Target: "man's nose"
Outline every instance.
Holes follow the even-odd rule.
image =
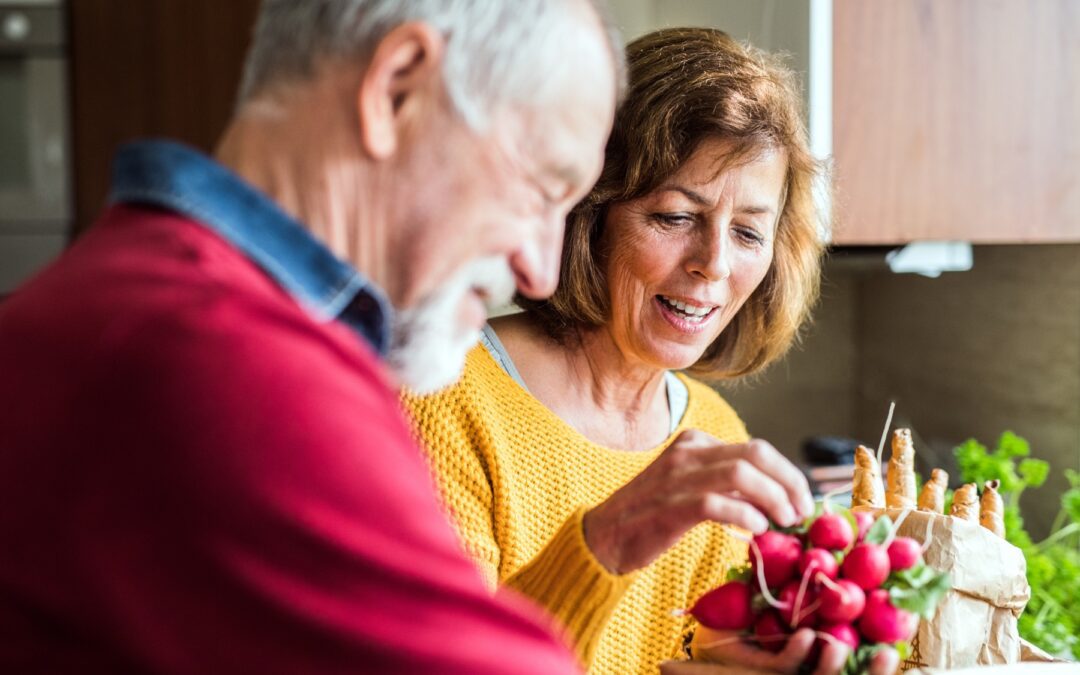
[[[510,264],[515,276],[518,291],[527,297],[539,300],[549,297],[555,290],[558,283],[565,221],[565,217],[559,214],[555,214],[510,257]]]

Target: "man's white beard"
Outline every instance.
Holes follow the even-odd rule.
[[[434,392],[455,382],[461,373],[467,353],[479,340],[480,330],[459,326],[459,313],[464,297],[475,288],[485,292],[488,309],[510,303],[515,287],[515,279],[504,257],[491,257],[474,261],[449,280],[441,289],[420,301],[415,307],[397,312],[394,319],[392,339],[387,360],[389,365],[403,385],[416,393],[423,394]]]

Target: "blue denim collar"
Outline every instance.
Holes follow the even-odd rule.
[[[151,140],[127,144],[120,149],[114,161],[110,203],[146,204],[171,210],[197,221],[224,238],[251,260],[321,322],[340,320],[361,335],[380,355],[384,355],[389,344],[392,307],[382,291],[351,266],[335,256],[296,221],[286,214],[271,200],[214,160],[187,146],[165,140]]]

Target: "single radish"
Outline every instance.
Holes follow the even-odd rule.
[[[778,613],[774,610],[767,610],[756,619],[753,629],[753,634],[760,647],[774,653],[782,651],[786,643],[789,632]]]
[[[892,571],[898,571],[911,568],[919,562],[921,556],[922,548],[920,544],[915,540],[909,537],[897,536],[889,545],[887,551],[890,563],[890,567]]]
[[[856,521],[858,530],[856,537],[856,541],[860,542],[864,539],[867,532],[876,519],[869,513],[864,511],[853,511],[852,514]]]
[[[849,579],[840,579],[833,583],[823,584],[818,594],[820,605],[818,612],[822,620],[831,623],[847,623],[854,622],[861,614],[865,606],[865,591]]]
[[[703,625],[716,630],[745,630],[751,626],[754,618],[751,606],[752,593],[747,583],[732,581],[710,591],[699,598],[689,612]]]
[[[868,591],[878,588],[886,579],[890,571],[890,563],[887,551],[881,546],[864,542],[856,545],[847,555],[842,563],[841,570],[843,577],[852,581],[862,589]]]
[[[824,633],[829,635],[848,646],[853,652],[859,647],[860,641],[858,633],[850,623],[833,623],[822,626],[816,630],[820,633]],[[818,639],[824,641],[821,637]]]
[[[799,559],[801,555],[801,546],[799,541],[796,537],[776,531],[771,530],[754,537],[754,543],[760,551],[762,564],[766,585],[771,588],[780,586],[794,577]],[[752,565],[756,570],[757,556],[752,556]]]
[[[784,625],[794,628],[813,627],[817,622],[817,610],[814,604],[817,600],[816,594],[810,587],[804,590],[800,599],[799,595],[801,584],[799,580],[792,580],[783,587],[778,597],[781,604],[779,612]]]
[[[839,565],[834,555],[830,552],[822,548],[813,548],[804,552],[801,557],[798,564],[798,570],[801,577],[805,575],[808,569],[812,568],[831,579],[835,579],[839,571]],[[813,579],[817,580],[817,574],[814,574]]]
[[[829,642],[839,642],[849,647],[853,653],[859,645],[860,639],[857,631],[850,624],[840,623],[838,624],[828,624],[815,630],[817,637],[804,663],[810,672],[815,671],[819,662],[821,653]]]
[[[911,639],[914,635],[918,625],[918,619],[916,615],[893,606],[890,600],[888,591],[881,589],[877,589],[870,592],[866,601],[866,607],[858,623],[859,631],[871,642],[894,643]]]
[[[855,536],[850,523],[846,518],[839,514],[833,513],[825,513],[818,517],[811,525],[808,531],[808,538],[812,546],[819,548],[833,550],[846,550],[853,542]]]

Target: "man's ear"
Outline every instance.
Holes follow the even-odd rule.
[[[395,153],[399,143],[404,111],[412,108],[406,106],[412,97],[429,95],[438,89],[431,85],[440,77],[445,44],[442,36],[431,26],[418,22],[408,22],[395,27],[378,44],[361,79],[357,97],[357,108],[361,139],[364,150],[375,159],[386,159]]]

